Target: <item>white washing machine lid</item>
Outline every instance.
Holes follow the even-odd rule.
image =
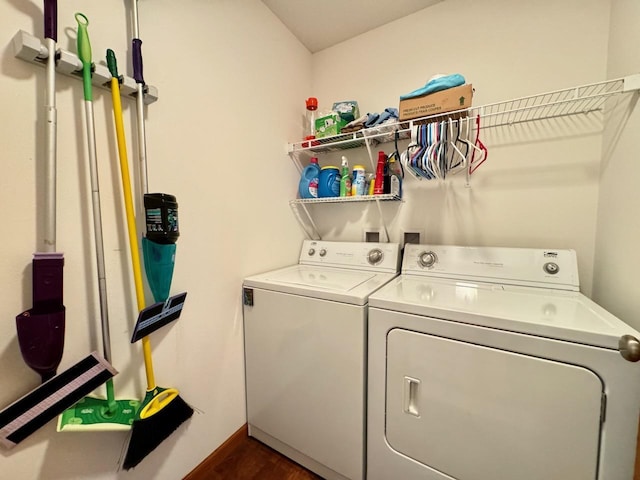
[[[358,305],[365,305],[370,295],[398,275],[394,273],[384,273],[360,270],[352,270],[340,268],[304,265],[295,265],[249,277],[244,280],[244,287],[263,288],[269,290]]]
[[[369,300],[370,307],[426,316],[497,329],[574,342],[617,350],[620,337],[630,335],[640,339],[640,333],[636,331],[579,292],[468,281],[427,278],[403,274],[372,295]]]

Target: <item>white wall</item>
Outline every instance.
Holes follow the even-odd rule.
[[[283,152],[285,140],[299,137],[302,100],[309,95],[311,56],[259,0],[190,0],[179,4],[167,0],[139,1],[146,81],[158,88],[160,100],[147,109],[147,139],[150,189],[177,195],[181,229],[172,291],[190,294],[180,321],[152,336],[157,384],[180,387],[182,397],[198,410],[191,421],[176,432],[132,472],[115,473],[126,436],[121,433],[56,434],[53,421],[10,451],[1,451],[3,476],[26,479],[113,478],[174,479],[183,477],[245,422],[241,294],[241,281],[245,276],[295,261],[302,236],[287,203],[295,195],[298,173]],[[5,35],[0,67],[0,102],[2,106],[0,195],[5,233],[0,262],[0,282],[3,286],[0,307],[0,406],[5,406],[37,386],[40,378],[23,363],[16,338],[14,316],[31,306],[31,256],[41,245],[43,217],[43,115],[44,69],[14,58],[10,40],[19,28],[42,37],[42,13],[38,3],[12,0],[0,3],[0,29]],[[65,253],[66,346],[61,368],[69,367],[94,349],[101,349],[87,160],[84,137],[81,82],[60,76],[58,80],[59,171],[58,250]],[[110,92],[96,89],[94,93],[113,357],[113,364],[122,372],[115,379],[118,398],[142,398],[145,385],[139,345],[128,344],[136,314],[113,131]],[[90,21],[89,29],[95,61],[102,61],[106,47],[117,51],[121,73],[131,72],[129,56],[130,22],[129,2],[59,2],[59,41],[63,49],[75,51],[74,8],[82,8]],[[124,101],[131,169],[136,170],[135,102]]]
[[[432,75],[440,73],[462,73],[475,89],[474,106],[605,80],[610,3],[606,0],[576,0],[525,2],[505,0],[448,0],[313,55],[313,91],[324,108],[336,100],[356,99],[362,112],[379,112],[389,106],[398,107],[398,97],[423,85]],[[601,126],[581,117],[549,122],[539,122],[483,131],[483,140],[489,149],[489,158],[471,178],[471,188],[465,188],[461,178],[441,184],[406,179],[404,204],[384,204],[383,216],[390,227],[391,240],[399,241],[403,229],[423,229],[423,242],[524,247],[571,248],[577,250],[582,290],[589,295],[591,290],[601,145]],[[362,224],[380,225],[376,207],[317,205],[319,227],[328,238],[362,238]],[[355,150],[346,153],[351,164],[364,161]],[[384,144],[381,148],[389,154],[392,144]]]
[[[640,202],[640,189],[637,184],[640,177],[640,165],[637,154],[637,132],[640,127],[640,111],[636,105],[637,97],[632,102],[635,108],[627,108],[627,104],[622,104],[622,108],[615,108],[604,135],[603,153],[595,264],[594,299],[636,329],[640,329],[640,298],[638,294],[637,279],[640,257],[638,242],[640,235],[640,217],[636,212]],[[640,72],[640,35],[636,27],[640,19],[640,4],[632,0],[613,0],[610,24],[610,37],[608,55],[608,77],[615,78]]]

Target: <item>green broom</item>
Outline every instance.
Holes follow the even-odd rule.
[[[87,135],[90,165],[94,230],[98,277],[103,346],[105,359],[110,362],[111,353],[104,253],[95,139],[95,130],[92,97],[91,71],[92,61],[91,47],[87,30],[89,22],[85,15],[76,12],[75,16],[78,26],[77,43],[78,55],[83,65],[83,85],[87,127]],[[109,379],[106,384],[107,399],[88,396],[59,416],[57,431],[121,430],[129,430],[140,402],[132,399],[115,400],[113,380]]]
[[[126,470],[133,468],[138,464],[184,422],[193,415],[193,409],[181,398],[177,389],[158,387],[155,382],[152,360],[150,339],[146,336],[141,339],[147,385],[147,391],[132,427],[131,436],[123,465]],[[145,307],[144,291],[141,265],[127,159],[121,160],[121,171],[126,215],[138,309],[142,311]],[[146,153],[144,127],[144,81],[142,77],[142,65],[141,42],[138,37],[137,0],[133,0],[135,17],[134,28],[133,51],[134,74],[138,86],[137,91],[139,149],[144,171],[146,168]],[[141,173],[143,188],[146,194],[146,170]]]

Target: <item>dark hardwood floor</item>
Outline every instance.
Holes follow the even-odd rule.
[[[267,446],[248,436],[247,431],[246,425],[239,430],[189,474],[183,480],[250,480],[254,479],[265,480],[318,480],[322,478],[301,466]]]

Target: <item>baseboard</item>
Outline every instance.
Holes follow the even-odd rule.
[[[204,480],[208,477],[206,473],[226,459],[248,436],[248,427],[246,423],[233,434],[193,470],[185,476],[183,480]]]

